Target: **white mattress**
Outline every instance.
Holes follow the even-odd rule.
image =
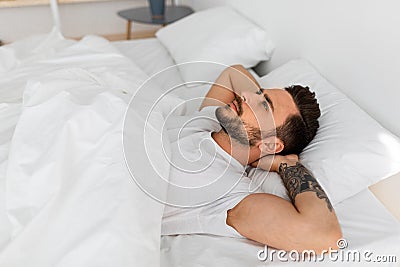
[[[144,39],[114,42],[113,44],[120,50],[120,52],[129,58],[150,76],[151,81],[156,82],[161,89],[169,94],[176,95],[183,99],[190,100],[190,105],[185,105],[186,107],[184,112],[190,114],[198,110],[202,101],[198,96],[206,94],[211,86],[207,83],[194,85],[187,87],[181,77],[177,66],[167,50],[157,38],[147,38],[149,39]]]
[[[174,61],[168,52],[164,47],[158,40],[157,38],[147,38],[149,39],[144,39],[124,41],[113,42],[114,45],[119,49],[121,53],[130,58],[147,74],[150,76],[154,75],[160,72],[165,71],[165,75],[157,76],[158,79],[163,79],[158,83],[166,85],[164,83],[177,85],[183,83],[178,70],[177,67],[168,68],[175,65]]]
[[[340,203],[335,207],[343,232],[344,236],[348,243],[348,249],[356,249],[363,253],[368,250],[373,253],[371,257],[379,255],[397,255],[397,263],[379,263],[379,266],[397,266],[400,261],[400,224],[373,195],[367,188],[358,194]],[[178,236],[163,236],[161,245],[162,257],[162,266],[259,266],[265,266],[266,263],[257,260],[257,252],[264,246],[249,240],[207,235],[180,235]],[[131,58],[148,74],[152,75],[174,64],[173,60],[160,42],[155,38],[118,42],[114,43],[122,53]],[[178,70],[174,69],[173,75],[168,76],[177,83],[181,81]],[[267,266],[273,266],[280,263],[276,258],[274,262],[268,262]],[[347,266],[357,264],[353,262],[340,263]],[[310,264],[296,263],[296,266],[309,266]],[[366,264],[361,260],[360,264]],[[331,263],[327,261],[324,265]]]

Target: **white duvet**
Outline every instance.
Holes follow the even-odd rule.
[[[78,42],[65,40],[55,32],[43,38],[35,38],[0,49],[0,118],[2,123],[0,130],[0,266],[44,267],[49,266],[160,266],[160,229],[163,205],[144,193],[131,177],[124,158],[122,141],[124,116],[130,99],[135,92],[148,77],[132,62],[123,56],[107,41],[98,37],[90,36]],[[125,147],[133,158],[131,164],[143,164],[144,159],[134,147]],[[144,120],[147,114],[141,114],[139,110],[131,109],[131,113],[139,120]],[[169,174],[168,164],[160,164],[157,170],[163,174]],[[130,122],[128,132],[139,132],[139,125]],[[149,123],[157,123],[157,118],[162,118],[162,113],[155,109],[155,118]],[[163,184],[157,190],[161,196],[167,191]],[[152,155],[161,161],[161,157],[157,153]],[[152,100],[143,96],[142,102]],[[152,87],[152,93],[157,92],[158,88]],[[29,46],[32,52],[26,52]],[[172,100],[167,105],[174,105]]]

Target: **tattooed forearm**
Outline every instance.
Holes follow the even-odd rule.
[[[332,212],[333,208],[326,194],[320,185],[310,172],[300,163],[298,161],[295,166],[289,166],[285,163],[281,163],[279,169],[279,173],[287,190],[288,190],[289,196],[293,204],[295,203],[295,199],[298,194],[305,192],[315,192],[318,198],[323,199],[326,201],[328,209]]]

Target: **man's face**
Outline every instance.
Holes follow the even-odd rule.
[[[298,114],[298,110],[291,96],[287,91],[280,89],[270,89],[266,90],[262,89],[257,92],[243,92],[241,96],[237,96],[234,101],[225,106],[219,107],[216,112],[216,117],[222,126],[230,136],[231,138],[244,145],[254,145],[261,140],[261,132],[270,132],[274,131],[276,127],[282,125],[289,115]]]

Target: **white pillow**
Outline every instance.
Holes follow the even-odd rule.
[[[218,7],[195,13],[161,29],[155,34],[160,41],[167,49],[177,64],[200,61],[204,63],[179,65],[179,67],[183,80],[187,82],[196,81],[208,81],[213,82],[225,67],[225,65],[241,64],[247,67],[252,67],[262,60],[268,60],[271,56],[273,49],[273,45],[269,37],[265,31],[229,7]]]
[[[325,79],[305,60],[294,60],[278,68],[260,79],[260,85],[265,88],[281,88],[294,84],[299,84],[310,87],[316,94],[321,109],[320,126],[316,136],[300,155],[301,162],[310,169],[327,193],[333,204],[337,203],[361,191],[380,180],[400,172],[400,140],[384,128],[353,102]]]

